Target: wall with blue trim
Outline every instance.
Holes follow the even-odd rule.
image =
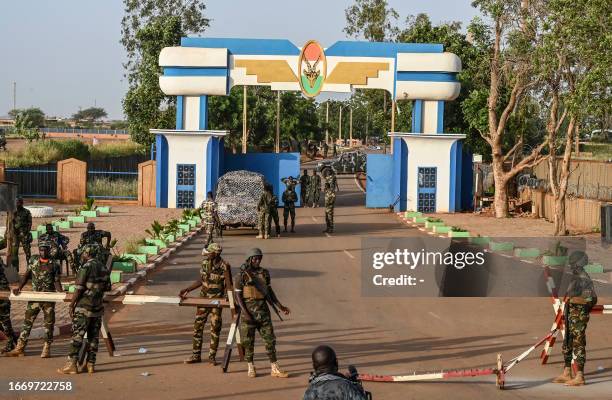
[[[160,208],[164,208],[168,207],[168,143],[166,138],[162,135],[158,134],[156,138],[156,207]]]
[[[389,204],[395,203],[394,210],[396,212],[406,211],[407,206],[408,164],[408,148],[406,142],[400,138],[394,138],[393,167],[393,172],[392,176],[393,184],[393,199]]]
[[[297,177],[300,173],[300,157],[299,153],[260,153],[232,154],[226,153],[223,158],[222,165],[222,174],[232,171],[241,170],[245,170],[262,174],[268,182],[273,185],[274,191],[279,200],[279,205],[282,205],[282,193],[286,186],[281,182],[281,178],[290,176]],[[298,186],[298,194],[299,195],[300,186]],[[299,202],[295,205],[300,205]]]

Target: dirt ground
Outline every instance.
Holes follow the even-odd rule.
[[[110,231],[113,238],[117,239],[116,249],[120,253],[126,240],[142,238],[147,236],[144,231],[149,228],[152,222],[156,220],[163,224],[170,219],[180,217],[182,210],[178,209],[152,208],[127,205],[112,205],[110,214],[103,214],[96,218],[91,218],[87,220],[96,223],[96,229],[100,229]],[[38,205],[47,205],[53,207],[56,215],[52,218],[33,218],[33,229],[36,229],[38,225],[70,215],[74,215],[74,210],[79,205],[71,205],[47,204],[35,203]],[[77,246],[82,232],[86,230],[86,224],[76,224],[73,228],[59,231],[70,239],[69,248],[72,249]],[[20,252],[20,269],[22,273],[25,266],[22,252]],[[5,213],[0,213],[0,220],[4,226],[6,219]],[[33,254],[37,250],[33,246]],[[3,250],[2,254],[6,254]]]

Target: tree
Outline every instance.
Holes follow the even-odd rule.
[[[108,116],[107,112],[102,108],[95,107],[91,107],[83,110],[80,110],[71,117],[76,120],[87,120],[93,122],[97,120]]]
[[[555,206],[553,233],[558,236],[567,234],[565,208],[574,138],[579,125],[590,115],[597,115],[602,108],[608,108],[612,102],[610,89],[612,82],[609,72],[609,67],[612,63],[612,55],[604,38],[612,21],[609,2],[602,0],[552,0],[544,2],[541,12],[542,28],[538,52],[534,58],[542,84],[542,98],[548,99],[548,120],[546,128],[550,156],[548,160],[550,189],[554,198]],[[557,156],[561,152],[562,158],[560,164]],[[561,135],[565,129],[565,138]]]
[[[148,129],[155,128],[169,129],[175,126],[176,98],[164,94],[159,87],[158,78],[162,71],[158,64],[158,57],[163,47],[178,46],[182,37],[192,33],[202,33],[209,24],[209,20],[204,15],[205,6],[202,0],[124,0],[125,12],[122,22],[122,42],[128,54],[128,61],[124,65],[129,84],[129,88],[122,104],[128,121],[128,128],[133,141],[148,145],[155,139]]]
[[[504,142],[508,135],[509,121],[513,112],[520,108],[523,97],[534,84],[532,65],[532,57],[534,49],[534,30],[530,0],[476,0],[472,4],[478,7],[492,21],[493,41],[490,57],[490,72],[487,102],[487,128],[480,133],[491,148],[495,193],[494,198],[495,216],[499,218],[508,217],[508,197],[507,188],[509,181],[524,169],[533,166],[542,160],[541,152],[546,146],[546,140],[536,145],[531,152],[523,157],[509,168],[505,168],[506,163],[515,157],[515,153],[523,150],[524,137],[519,135],[513,146],[505,152]],[[506,84],[511,92],[506,96],[503,89]],[[482,96],[483,91],[473,94]]]
[[[29,114],[24,111],[17,113],[14,119],[15,120],[13,130],[15,133],[25,138],[28,143],[40,139],[40,132],[36,123]]]
[[[29,108],[27,109],[14,109],[9,111],[8,114],[10,117],[16,120],[21,116],[22,120],[27,118],[27,128],[37,128],[45,126],[45,113],[39,108]]]

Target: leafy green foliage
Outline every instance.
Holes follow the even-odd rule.
[[[83,110],[80,110],[71,117],[76,120],[87,120],[94,121],[108,116],[107,112],[102,108],[95,107],[91,107]]]
[[[45,140],[27,144],[23,149],[13,152],[5,152],[0,155],[0,159],[4,161],[8,167],[23,167],[35,165],[45,164],[69,158],[76,158],[82,160],[86,160],[89,156],[89,147],[84,143],[77,140]]]
[[[387,0],[356,0],[354,5],[349,7],[345,10],[345,14],[347,25],[343,30],[348,36],[357,37],[362,37],[369,41],[378,41],[380,42],[394,39],[398,32],[395,22],[400,15],[394,9],[389,7]]]
[[[37,128],[45,126],[45,114],[40,108],[36,108],[32,108],[22,109],[14,109],[9,111],[8,114],[11,118],[16,119],[20,116],[28,120],[28,128]]]
[[[148,234],[149,234],[152,239],[163,239],[162,235],[164,230],[164,226],[156,220],[154,220],[154,221],[151,225],[151,229],[148,229],[144,231]]]

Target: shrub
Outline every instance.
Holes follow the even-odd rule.
[[[126,197],[138,197],[138,183],[136,179],[111,179],[103,177],[87,180],[87,195],[92,196]]]
[[[148,150],[145,146],[129,141],[118,141],[114,142],[101,143],[95,146],[90,146],[91,159],[102,159],[112,157],[128,156],[135,154],[146,154]]]
[[[89,149],[87,145],[77,140],[67,140],[63,141],[49,140],[45,140],[27,144],[23,150],[9,153],[5,152],[0,155],[0,159],[4,160],[7,167],[22,167],[45,164],[55,162],[69,158],[76,158],[82,160],[86,160],[89,155]]]

